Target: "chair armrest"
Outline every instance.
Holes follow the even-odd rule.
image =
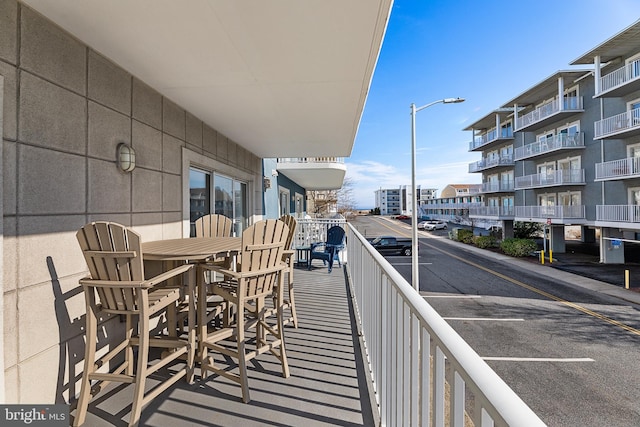
[[[183,264],[168,271],[160,274],[150,279],[144,281],[151,286],[153,286],[157,284],[184,273],[189,270],[195,266],[192,264]]]
[[[87,285],[97,287],[128,288],[150,288],[169,279],[185,272],[193,268],[193,264],[185,264],[168,271],[160,274],[148,280],[136,281],[122,281],[100,280],[96,280],[86,277],[80,280],[79,283],[83,285]]]

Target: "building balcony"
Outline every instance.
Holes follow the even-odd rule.
[[[564,133],[558,134],[533,143],[518,147],[514,149],[514,160],[518,161],[542,156],[562,150],[584,149],[584,132],[580,132],[574,135],[568,135]]]
[[[620,180],[623,179],[636,178],[640,177],[640,158],[627,158],[595,164],[596,170],[595,181]]]
[[[482,135],[475,138],[469,144],[469,151],[478,151],[486,149],[490,144],[512,140],[514,139],[513,133],[511,129],[502,129],[499,131],[495,129],[494,130]]]
[[[515,177],[515,190],[560,186],[573,185],[584,185],[586,184],[585,180],[584,169],[573,169],[569,170],[558,170],[537,174]]]
[[[594,123],[594,139],[623,139],[640,134],[640,107],[599,121]]]
[[[299,158],[277,158],[277,171],[282,173],[295,182],[307,190],[334,190],[342,187],[346,171],[346,166],[344,163],[344,158],[338,157],[303,157]]]
[[[600,78],[600,91],[594,95],[597,97],[621,97],[629,93],[636,91],[640,89],[640,58]]]
[[[513,192],[515,188],[514,181],[499,181],[497,182],[486,182],[482,184],[481,193],[485,194],[492,193]]]
[[[501,156],[493,158],[484,158],[480,161],[473,163],[469,164],[469,173],[473,173],[482,171],[494,168],[503,167],[510,167],[514,166],[514,161],[513,156]]]
[[[542,127],[553,121],[559,120],[566,116],[575,114],[583,111],[583,97],[564,97],[561,101],[557,98],[516,119],[516,131],[533,131]]]
[[[469,218],[482,218],[498,220],[510,220],[514,218],[515,211],[514,210],[514,206],[478,206],[480,207],[469,208]]]
[[[611,223],[615,223],[614,226],[625,228],[636,228],[640,227],[640,206],[636,205],[596,205],[596,225],[605,226],[611,226]],[[626,223],[626,226],[621,223]]]
[[[553,224],[577,224],[585,222],[586,214],[586,210],[584,205],[556,205],[552,206],[515,206],[515,220],[529,222],[550,222]]]

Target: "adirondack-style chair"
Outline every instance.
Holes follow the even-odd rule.
[[[134,389],[129,425],[134,426],[138,424],[142,408],[160,393],[186,375],[188,382],[192,380],[195,349],[184,339],[162,335],[150,336],[150,319],[176,305],[182,295],[178,286],[157,285],[192,270],[193,265],[184,264],[150,279],[144,279],[143,258],[140,235],[119,224],[108,222],[93,222],[82,227],[76,235],[86,261],[90,275],[80,280],[84,292],[86,305],[86,340],[84,368],[76,414],[73,425],[78,426],[84,423],[93,388],[97,394],[105,383],[113,381],[134,384]],[[110,343],[111,351],[96,360],[96,350],[99,318],[109,315],[124,315],[125,322],[114,321],[112,326],[121,326],[125,329],[123,341]],[[173,375],[145,393],[146,378],[183,355],[187,355],[187,364]],[[103,369],[113,358],[124,352],[124,362],[108,373]],[[149,361],[149,347],[159,347],[165,349],[160,360]],[[137,348],[137,363],[134,359],[133,347]],[[189,274],[189,281],[194,278]]]
[[[283,260],[287,266],[284,273],[286,273],[288,289],[288,297],[284,297],[282,307],[283,310],[289,309],[292,315],[288,317],[283,321],[286,324],[292,321],[296,329],[298,326],[298,322],[295,304],[294,293],[294,276],[293,278],[295,258],[292,246],[293,238],[296,231],[297,221],[292,215],[282,215],[279,219],[285,223],[289,228],[289,232],[286,240],[284,249]],[[274,296],[274,306],[277,306]]]
[[[275,355],[281,363],[283,376],[288,378],[289,374],[284,342],[282,309],[276,311],[276,325],[268,323],[268,310],[265,306],[265,300],[272,297],[274,290],[278,289],[277,304],[281,306],[283,298],[283,271],[286,267],[282,260],[285,243],[289,232],[288,226],[284,222],[277,220],[262,220],[248,228],[242,233],[241,262],[237,265],[238,270],[222,270],[223,279],[215,281],[209,285],[209,292],[220,296],[228,303],[238,308],[233,323],[211,330],[202,340],[202,348],[201,375],[203,380],[207,379],[209,370],[241,384],[242,398],[245,403],[250,401],[247,370],[247,362],[268,350]],[[209,355],[209,351],[220,353],[237,361],[239,373],[235,374],[228,369],[219,368],[214,364],[214,357]],[[255,332],[255,341],[247,339],[247,332],[253,328]],[[208,268],[206,264],[199,267],[203,269]]]
[[[195,220],[195,229],[196,237],[232,237],[233,223],[231,219],[221,214],[207,214]]]
[[[338,261],[338,265],[341,265],[339,254],[340,250],[344,249],[345,230],[339,226],[332,226],[327,231],[327,237],[325,242],[312,243],[309,255],[308,269],[311,270],[311,267],[313,259],[322,259],[324,264],[328,263],[328,272],[331,273],[334,259]]]

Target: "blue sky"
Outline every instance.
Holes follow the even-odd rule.
[[[481,183],[481,174],[468,174],[468,165],[480,160],[480,153],[467,152],[472,133],[462,129],[559,70],[574,68],[568,64],[589,50],[640,19],[640,0],[537,0],[528,2],[495,0],[395,0],[390,19],[351,157],[346,159],[347,177],[352,181],[355,206],[366,210],[375,207],[374,191],[379,188],[394,188],[411,183],[411,127],[410,104],[415,103],[418,107],[439,99],[451,97],[465,98],[466,102],[459,104],[436,104],[416,114],[417,167],[416,183],[423,188],[437,188],[439,193],[448,184]]]

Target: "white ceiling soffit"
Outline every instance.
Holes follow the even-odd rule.
[[[196,116],[213,128],[260,157],[334,156],[348,157],[351,153],[391,9],[393,0],[188,0],[22,0],[22,1]]]

